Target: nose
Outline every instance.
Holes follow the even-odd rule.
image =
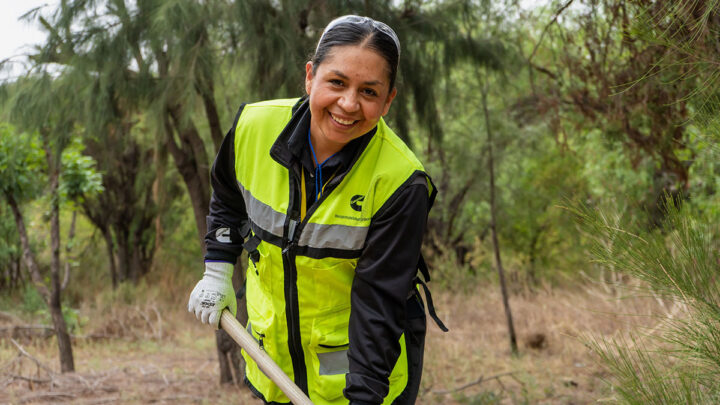
[[[359,104],[357,95],[355,91],[351,89],[349,89],[343,93],[338,102],[338,104],[344,111],[349,112],[353,112],[359,110]]]

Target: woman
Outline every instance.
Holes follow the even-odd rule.
[[[424,269],[420,248],[427,216],[436,191],[420,162],[382,120],[396,95],[395,81],[400,53],[399,39],[390,27],[367,17],[345,16],[332,21],[325,29],[311,61],[306,63],[306,98],[268,101],[242,106],[220,150],[212,171],[213,193],[208,221],[206,271],[190,296],[189,308],[202,322],[217,326],[221,309],[228,307],[236,313],[236,302],[231,280],[233,265],[244,247],[251,256],[246,281],[248,329],[261,346],[316,404],[407,404],[415,402],[420,381],[425,333],[425,309],[417,291],[419,266]],[[289,403],[280,390],[261,372],[253,360],[247,356],[246,383],[265,403]]]

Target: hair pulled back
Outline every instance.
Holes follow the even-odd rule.
[[[334,47],[339,46],[362,45],[375,51],[385,59],[389,67],[389,90],[393,89],[397,74],[400,52],[400,45],[398,37],[388,25],[370,18],[354,15],[347,15],[338,18],[329,23],[325,29],[318,43],[314,54],[311,60],[313,64],[313,76],[318,67],[323,62]]]

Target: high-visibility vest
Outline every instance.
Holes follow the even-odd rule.
[[[261,346],[299,387],[304,390],[315,404],[348,404],[341,392],[346,384],[345,375],[348,371],[348,326],[351,306],[350,295],[355,268],[363,247],[372,218],[388,199],[411,178],[426,184],[431,196],[433,187],[420,162],[404,143],[380,119],[376,132],[351,169],[344,176],[328,180],[337,185],[310,207],[305,207],[304,187],[291,168],[286,167],[271,157],[270,149],[291,118],[296,99],[286,99],[249,104],[244,107],[235,127],[235,168],[238,185],[242,193],[253,234],[259,239],[257,260],[251,260],[247,270],[246,286],[248,329]],[[267,402],[288,403],[288,399],[270,379],[266,377],[251,358],[243,353],[246,363],[246,377],[252,390]],[[406,387],[408,376],[407,358],[403,334],[400,339],[401,353],[389,377],[390,389],[384,403],[390,404]],[[294,201],[294,195],[301,195],[301,201]]]

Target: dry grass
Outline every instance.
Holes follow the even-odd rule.
[[[612,394],[602,380],[606,375],[583,343],[582,337],[589,335],[609,337],[630,329],[651,328],[666,311],[663,303],[651,298],[618,299],[609,291],[588,287],[577,291],[549,290],[512,298],[511,302],[520,348],[519,357],[510,356],[504,313],[499,293],[495,287],[480,287],[474,295],[435,291],[436,308],[452,332],[443,334],[434,324],[429,324],[424,375],[418,404],[493,404],[497,403],[566,404],[583,404],[611,398]],[[218,385],[219,374],[212,330],[194,321],[184,308],[184,294],[170,294],[162,298],[150,293],[142,305],[124,304],[117,297],[108,304],[91,303],[79,311],[90,320],[74,343],[76,373],[60,375],[54,339],[22,339],[17,342],[28,354],[23,356],[9,337],[0,338],[0,403],[144,404],[149,403],[255,403],[247,389]],[[634,317],[618,314],[643,314]]]
[[[575,404],[595,403],[599,400],[612,398],[612,394],[603,379],[608,376],[584,342],[593,337],[607,338],[618,336],[630,330],[640,332],[653,330],[666,312],[666,303],[652,298],[622,298],[610,292],[589,287],[578,291],[550,290],[524,296],[513,297],[510,303],[513,313],[519,348],[519,356],[511,356],[505,314],[498,288],[484,288],[474,295],[440,294],[435,303],[452,332],[444,334],[432,324],[429,329],[421,400],[423,404],[456,403],[483,404],[490,403]],[[484,381],[440,396],[438,392],[451,391],[481,379]]]

